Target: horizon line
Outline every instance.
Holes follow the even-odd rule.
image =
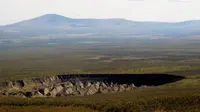
[[[19,23],[21,22],[30,20],[42,17],[42,16],[53,15],[60,16],[71,19],[92,19],[101,20],[116,19],[121,19],[134,22],[149,22],[164,23],[180,23],[192,21],[200,21],[200,19],[192,19],[180,21],[158,21],[154,20],[156,21],[152,20],[154,21],[151,20],[147,21],[149,20],[146,21],[134,20],[123,18],[94,18],[96,17],[92,18],[94,17],[79,18],[68,17],[61,14],[53,13],[48,13],[46,14],[45,14],[31,18],[27,19],[23,19],[16,22],[4,24],[0,24],[0,26],[5,26],[14,24]]]

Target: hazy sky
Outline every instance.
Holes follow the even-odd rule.
[[[0,25],[2,25],[28,19],[39,16],[44,14],[53,13],[60,14],[68,17],[77,18],[122,18],[139,21],[170,21],[168,22],[182,21],[196,19],[200,19],[200,0],[0,0]]]

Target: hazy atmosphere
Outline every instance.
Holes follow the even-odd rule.
[[[0,0],[1,4],[0,5],[1,9],[0,12],[1,16],[0,21],[0,25],[3,25],[13,23],[46,14],[53,13],[64,15],[64,16],[74,18],[123,18],[136,21],[158,21],[173,22],[189,20],[193,20],[200,19],[199,11],[200,9],[199,5],[200,1],[198,0],[58,0],[4,0]]]
[[[200,112],[200,48],[200,0],[0,0],[0,101],[0,112]]]

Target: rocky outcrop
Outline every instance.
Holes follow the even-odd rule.
[[[68,81],[66,82],[58,83],[54,85],[53,86],[53,87],[47,85],[41,84],[40,86],[34,87],[32,88],[32,92],[23,92],[9,93],[8,91],[4,91],[0,92],[0,95],[5,96],[9,96],[26,97],[51,97],[68,96],[81,96],[92,95],[102,93],[113,92],[119,92],[132,90],[136,88],[134,85],[135,84],[126,85],[128,84],[117,84],[101,82],[97,81],[95,82],[91,82],[89,81],[85,82],[77,81],[77,82],[73,84],[72,82]]]
[[[73,75],[61,75],[48,77],[40,78],[36,78],[28,80],[20,80],[8,82],[0,82],[0,96],[8,96],[29,97],[49,97],[70,96],[80,96],[91,95],[95,94],[112,92],[113,93],[118,92],[129,91],[134,89],[138,87],[139,88],[145,88],[145,87],[164,84],[177,81],[182,79],[185,77],[162,74],[75,74]],[[22,90],[24,91],[24,90],[29,92],[22,92]]]

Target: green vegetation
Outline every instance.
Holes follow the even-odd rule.
[[[0,82],[7,80],[25,79],[28,78],[48,76],[60,74],[91,73],[162,73],[185,76],[186,79],[176,82],[156,87],[142,88],[127,92],[100,94],[90,96],[78,97],[56,98],[33,98],[29,99],[5,97],[1,98],[0,103],[0,109],[8,109],[12,112],[12,108],[16,108],[23,112],[27,110],[34,110],[35,107],[40,107],[42,112],[48,111],[46,107],[50,108],[59,108],[65,111],[68,109],[76,112],[80,108],[84,108],[87,110],[80,109],[81,112],[94,110],[111,112],[152,111],[158,112],[173,111],[200,111],[200,49],[200,44],[194,44],[194,41],[190,42],[181,41],[183,44],[173,43],[168,43],[168,42],[160,44],[150,43],[143,44],[130,41],[128,45],[124,40],[122,43],[118,42],[110,44],[82,44],[74,42],[75,43],[69,45],[64,43],[57,45],[50,45],[46,46],[42,44],[38,45],[38,47],[33,47],[33,43],[24,44],[24,46],[6,49],[2,49],[0,52]]]
[[[88,108],[80,107],[53,107],[45,106],[39,107],[33,106],[23,107],[9,106],[11,107],[7,106],[3,106],[5,107],[0,107],[0,112],[98,112],[96,111]]]
[[[187,76],[198,75],[200,68],[200,58],[199,49],[200,45],[186,44],[181,45],[177,44],[165,43],[161,45],[159,43],[157,46],[153,43],[142,44],[132,43],[126,44],[125,42],[119,43],[118,42],[111,44],[81,44],[74,42],[74,44],[63,43],[59,45],[43,46],[44,43],[38,44],[38,47],[34,47],[29,41],[23,45],[13,48],[6,49],[1,50],[0,55],[1,58],[0,63],[0,81],[21,79],[35,77],[40,77],[68,73],[74,74],[75,73],[171,73],[171,74]],[[30,45],[26,45],[28,42]]]
[[[62,108],[65,110],[66,107],[75,108],[84,108],[88,109],[89,108],[94,110],[110,112],[119,112],[123,111],[128,112],[137,111],[135,112],[152,111],[175,111],[179,112],[196,111],[200,111],[200,93],[199,95],[200,89],[200,80],[196,79],[184,79],[186,80],[179,81],[174,83],[156,87],[144,88],[138,89],[131,91],[115,93],[102,94],[98,94],[90,96],[79,97],[55,98],[32,98],[28,99],[24,98],[19,98],[5,97],[1,98],[0,103],[0,107],[4,108],[5,107],[9,105],[11,107],[20,108],[24,108],[29,109],[29,107],[36,107],[41,108],[46,107],[55,108]]]

